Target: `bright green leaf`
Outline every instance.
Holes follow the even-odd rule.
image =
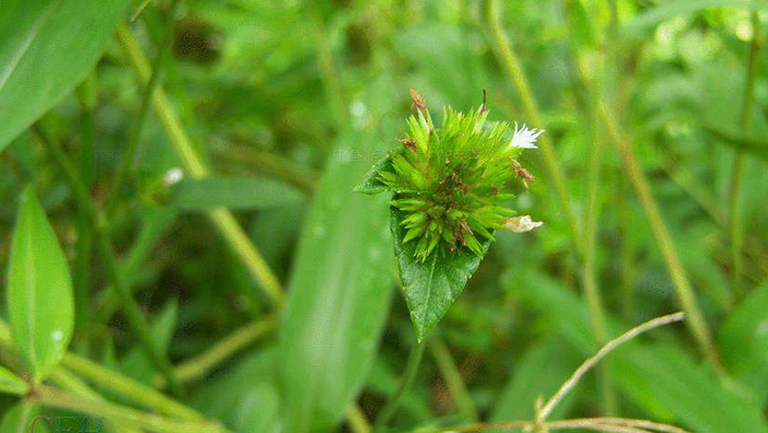
[[[389,153],[379,160],[364,177],[363,181],[358,184],[354,189],[354,192],[366,194],[376,194],[389,190],[378,178],[378,174],[381,170],[390,169],[392,162],[392,154]]]
[[[89,0],[4,0],[0,17],[0,120],[0,151],[31,124],[73,90],[78,83],[85,78],[101,55],[129,1],[125,0],[105,0],[97,2]]]
[[[363,384],[376,352],[379,339],[389,307],[393,285],[392,259],[387,224],[386,198],[380,197],[372,198],[353,192],[354,183],[370,168],[370,161],[355,161],[332,157],[320,182],[306,222],[298,249],[289,296],[284,312],[280,338],[282,355],[281,370],[282,387],[288,431],[295,433],[326,430],[338,423]],[[369,138],[360,133],[349,133],[341,140],[339,149],[345,151]]]
[[[391,229],[394,240],[395,253],[408,307],[418,340],[422,341],[442,318],[453,302],[463,290],[468,280],[476,270],[482,259],[467,249],[453,254],[447,254],[440,251],[435,252],[423,262],[415,257],[416,242],[402,243],[406,231],[402,223],[402,213],[393,208],[391,212]],[[484,240],[481,245],[484,257],[490,244],[490,240]]]
[[[39,382],[59,363],[68,346],[73,331],[73,295],[70,275],[66,259],[52,228],[32,189],[28,188],[20,197],[17,223],[14,235],[9,270],[7,298],[9,319],[14,340],[35,381]]]
[[[42,420],[35,422],[34,419],[40,415],[40,406],[30,403],[20,403],[15,405],[5,412],[4,416],[0,425],[0,433],[25,433],[32,430],[36,433],[42,433],[50,431],[47,424]],[[35,423],[33,429],[30,424]]]
[[[23,395],[27,393],[29,389],[29,385],[18,377],[13,373],[0,365],[0,392],[12,394]]]
[[[275,181],[256,178],[234,178],[213,177],[198,179],[185,179],[174,186],[168,205],[178,209],[198,211],[206,211],[221,207],[235,210],[252,209],[264,209],[298,202],[303,199],[303,194],[291,186]]]

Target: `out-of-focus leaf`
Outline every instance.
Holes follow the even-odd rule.
[[[33,382],[39,382],[60,362],[72,336],[74,311],[71,279],[66,259],[55,234],[31,186],[21,194],[9,266],[7,298],[9,320],[14,341],[31,374]]]
[[[371,370],[366,388],[378,394],[384,399],[390,398],[397,390],[399,383],[399,377],[387,363],[380,356],[375,361]],[[410,414],[415,421],[433,418],[434,414],[428,402],[428,398],[417,393],[417,389],[413,387],[405,392],[401,398],[401,402],[400,411]]]
[[[640,37],[653,30],[655,26],[665,21],[678,16],[695,13],[701,10],[712,8],[721,7],[756,8],[764,8],[768,7],[768,3],[764,0],[675,0],[662,3],[640,14],[624,26],[623,31],[626,36],[633,37]]]
[[[37,405],[29,403],[19,403],[14,406],[5,413],[0,426],[0,433],[24,433],[30,431],[45,433],[50,432],[47,424],[42,420],[35,422],[33,430],[30,425],[40,413],[40,409]]]
[[[417,242],[402,243],[407,231],[402,223],[401,211],[391,208],[391,227],[400,274],[407,303],[418,341],[423,340],[445,314],[452,303],[463,290],[468,280],[476,270],[482,259],[467,249],[451,254],[437,250],[422,263],[415,255]],[[491,242],[486,239],[481,243],[484,256]]]
[[[18,377],[13,373],[0,365],[0,392],[12,394],[23,395],[29,390],[29,385]]]
[[[121,371],[130,377],[145,384],[151,384],[156,372],[154,365],[147,356],[143,345],[132,349],[125,357],[121,365]],[[178,303],[174,301],[169,303],[151,325],[152,333],[155,339],[158,349],[163,352],[167,352],[175,329],[178,311]]]
[[[371,197],[353,192],[353,187],[370,167],[372,161],[354,160],[337,156],[350,153],[357,143],[370,142],[370,137],[360,132],[348,132],[326,167],[307,218],[300,242],[280,333],[281,364],[280,374],[287,427],[290,433],[328,430],[340,420],[362,385],[375,355],[380,335],[389,306],[393,284],[392,263],[387,226],[386,197]]]
[[[758,404],[763,405],[768,397],[768,283],[752,291],[749,296],[742,300],[729,316],[721,329],[719,337],[719,344],[723,358],[732,371],[743,384],[753,390],[756,396]]]
[[[669,422],[677,422],[698,433],[768,432],[759,407],[750,404],[726,389],[708,368],[698,363],[677,347],[659,343],[652,344],[633,341],[627,343],[610,355],[615,378],[622,393],[657,419]],[[585,358],[594,354],[593,338],[586,306],[576,295],[549,278],[535,272],[527,271],[517,275],[507,274],[506,283],[518,288],[517,292],[526,303],[546,316],[557,328],[558,332],[580,350]],[[616,321],[609,321],[611,335],[618,335],[622,332]]]
[[[279,423],[280,400],[275,381],[278,358],[274,349],[268,349],[247,356],[224,374],[205,383],[199,391],[197,405],[205,414],[219,420],[238,433],[266,433],[272,431]]]
[[[512,375],[500,397],[491,417],[492,421],[519,420],[533,419],[537,397],[541,396],[545,399],[553,395],[578,366],[578,356],[572,348],[565,344],[558,338],[550,338],[539,343],[528,349],[524,355],[514,367]],[[566,414],[574,401],[573,396],[569,395],[556,409],[551,418],[559,419]]]
[[[0,151],[31,124],[73,90],[92,68],[103,52],[127,4],[128,0],[107,0],[96,2],[88,0],[5,0],[2,5],[0,17],[0,120]]]
[[[276,181],[257,178],[232,178],[211,177],[198,179],[184,179],[173,187],[168,206],[179,209],[193,211],[206,211],[221,207],[235,210],[254,209],[264,209],[298,202],[303,199],[303,193],[290,186]]]

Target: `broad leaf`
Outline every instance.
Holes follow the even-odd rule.
[[[6,393],[19,395],[23,395],[27,393],[29,389],[29,385],[18,377],[13,373],[5,368],[0,366],[0,393]]]
[[[434,252],[423,262],[415,257],[416,240],[402,244],[406,231],[402,223],[402,213],[392,207],[391,212],[391,229],[394,241],[394,248],[404,292],[418,341],[422,341],[442,318],[453,302],[463,290],[468,280],[476,270],[482,258],[466,249],[452,254],[439,250]],[[484,256],[490,244],[490,240],[484,240],[482,246]]]
[[[70,275],[66,259],[59,245],[55,234],[32,189],[28,188],[20,197],[18,218],[13,240],[9,269],[7,299],[9,320],[14,340],[35,381],[40,382],[60,361],[69,343],[73,328],[73,295]]]
[[[371,161],[356,161],[346,158],[332,157],[320,182],[301,236],[280,334],[281,366],[280,371],[285,417],[290,433],[327,430],[338,423],[363,384],[376,352],[379,339],[389,307],[393,285],[392,259],[387,224],[386,198],[370,197],[353,192],[354,183],[370,168]],[[338,155],[350,152],[356,143],[370,142],[370,136],[355,131],[340,140]]]
[[[768,283],[750,293],[748,297],[741,301],[728,317],[720,331],[719,344],[723,358],[730,370],[742,383],[753,391],[757,404],[764,405],[768,395],[768,342]]]
[[[295,188],[279,182],[260,178],[234,178],[213,177],[198,179],[184,179],[173,187],[168,206],[179,209],[197,211],[207,211],[221,207],[235,210],[252,209],[264,209],[298,202],[303,199],[303,194]]]
[[[78,83],[84,79],[101,55],[129,1],[122,0],[3,0],[0,16],[0,120],[0,151],[31,124],[73,90]]]
[[[40,414],[40,407],[32,403],[19,403],[7,410],[0,424],[0,433],[24,433],[32,431],[36,433],[44,433],[51,432],[46,422],[42,419],[36,422],[34,421]]]

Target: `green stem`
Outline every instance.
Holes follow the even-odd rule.
[[[75,300],[75,335],[86,336],[90,312],[89,306],[91,281],[90,276],[90,269],[92,253],[93,235],[92,225],[88,217],[83,211],[79,211],[77,217],[77,239],[75,249],[75,257],[73,267],[73,288]],[[95,111],[97,104],[97,89],[96,75],[93,71],[81,85],[78,93],[81,109],[81,136],[79,154],[79,172],[89,191],[93,186],[94,180],[94,146],[96,130],[95,117]],[[83,349],[87,353],[87,339],[82,339]]]
[[[469,421],[475,421],[479,419],[477,410],[473,400],[469,393],[462,377],[457,367],[449,350],[444,343],[440,339],[433,337],[429,344],[431,352],[442,375],[447,385],[456,406],[464,417]]]
[[[90,220],[96,227],[95,233],[96,241],[101,251],[101,257],[111,281],[121,301],[122,308],[132,328],[137,334],[148,356],[161,373],[165,376],[171,385],[172,392],[178,397],[182,397],[184,392],[180,382],[176,377],[172,365],[166,355],[158,348],[150,328],[143,315],[140,308],[133,298],[131,291],[118,267],[118,263],[113,245],[110,237],[108,224],[106,219],[93,202],[87,189],[74,166],[64,151],[57,143],[50,139],[40,125],[36,125],[35,130],[48,151],[54,159],[69,185],[81,211],[87,214]]]
[[[671,277],[678,298],[687,317],[687,322],[702,352],[716,371],[720,372],[722,368],[709,330],[703,315],[699,309],[695,295],[687,275],[681,263],[673,241],[659,209],[652,195],[650,187],[635,156],[631,143],[618,128],[618,124],[607,107],[601,102],[600,111],[600,116],[605,125],[610,138],[619,153],[627,175],[644,209],[650,224],[653,235],[660,250]]]
[[[38,386],[31,395],[29,399],[48,407],[69,410],[97,417],[103,417],[119,423],[142,429],[164,433],[200,433],[227,432],[224,428],[216,424],[182,420],[170,419],[157,415],[145,413],[131,408],[110,403],[97,399],[75,395],[46,386]]]
[[[743,152],[739,151],[736,156],[733,167],[731,183],[729,193],[729,220],[731,243],[731,254],[733,266],[733,282],[736,295],[740,295],[743,291],[741,279],[742,271],[742,253],[744,238],[742,194],[742,188],[744,172],[745,156]],[[745,133],[749,132],[751,123],[755,100],[755,83],[759,64],[760,42],[760,20],[758,12],[754,11],[751,18],[752,36],[750,47],[749,61],[745,79],[744,98],[740,122],[741,130]]]
[[[309,0],[308,7],[312,22],[313,34],[319,59],[319,63],[323,84],[335,118],[336,127],[342,128],[347,119],[343,89],[339,79],[340,75],[336,69],[334,63],[332,51],[325,34],[324,24],[317,6],[317,0]]]
[[[319,174],[311,168],[300,165],[282,156],[272,153],[258,150],[250,146],[228,146],[226,149],[214,150],[218,156],[252,169],[275,177],[301,189],[308,194],[313,194]]]
[[[186,383],[202,379],[213,369],[232,356],[276,328],[277,318],[271,317],[255,321],[237,330],[223,339],[204,353],[177,366],[176,370],[178,376],[182,382]],[[167,385],[162,377],[157,377],[154,382],[156,387],[161,388]]]
[[[378,432],[382,431],[396,411],[400,403],[401,398],[410,387],[416,376],[423,354],[426,342],[416,342],[409,355],[404,372],[402,376],[398,387],[396,391],[386,403],[378,416],[374,425],[374,432]]]
[[[141,405],[155,410],[162,414],[188,420],[203,420],[203,416],[195,411],[153,389],[84,358],[69,353],[64,356],[62,365],[79,376],[104,388],[126,397]]]
[[[216,227],[233,248],[251,275],[260,285],[270,299],[278,306],[284,301],[284,292],[282,286],[259,252],[229,211],[222,209],[208,213]],[[161,86],[158,86],[153,95],[153,106],[161,121],[171,142],[187,173],[194,178],[201,178],[209,175],[208,169],[192,144],[191,140],[181,124]],[[117,29],[117,36],[125,54],[140,80],[146,83],[150,79],[151,71],[146,59],[127,25],[120,23]]]
[[[146,121],[148,110],[152,97],[160,82],[164,63],[172,44],[177,11],[181,0],[172,0],[168,14],[168,20],[162,40],[158,46],[156,55],[151,66],[151,74],[142,94],[139,107],[130,131],[128,145],[124,154],[113,183],[112,194],[107,201],[105,208],[106,215],[112,215],[119,200],[121,188],[132,168],[144,125]]]
[[[501,23],[502,6],[499,0],[483,0],[483,6],[486,23],[488,27],[490,44],[504,71],[517,90],[520,97],[526,115],[533,126],[539,128],[543,126],[539,109],[524,73],[521,63],[504,33]],[[569,227],[576,252],[581,255],[582,247],[579,240],[579,230],[568,194],[565,175],[554,148],[554,144],[548,135],[544,134],[539,139],[539,146],[542,152],[549,175],[554,185],[564,215]]]

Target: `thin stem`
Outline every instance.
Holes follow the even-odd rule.
[[[603,358],[608,354],[619,346],[643,333],[658,327],[684,320],[685,316],[682,312],[656,318],[651,320],[631,329],[605,345],[594,355],[585,361],[545,404],[538,413],[540,419],[544,420],[555,408],[560,401],[577,385],[581,378]]]
[[[185,383],[199,380],[207,376],[209,372],[238,352],[247,347],[263,336],[276,328],[277,320],[273,316],[253,322],[240,328],[200,355],[182,363],[176,367],[177,374],[180,380]],[[159,388],[165,387],[166,383],[163,377],[157,377],[153,383]]]
[[[147,118],[148,109],[153,95],[159,84],[165,60],[172,44],[176,19],[176,14],[181,0],[171,0],[166,27],[162,40],[158,46],[156,55],[152,63],[150,77],[141,96],[139,108],[131,127],[128,144],[113,182],[112,193],[105,206],[105,214],[112,215],[119,201],[121,189],[133,166],[136,153],[138,149],[142,131]]]
[[[73,289],[75,300],[75,335],[86,336],[89,319],[90,284],[91,286],[90,267],[92,254],[93,234],[92,226],[89,217],[81,209],[77,216],[77,239],[75,249],[75,257],[73,267]],[[78,93],[81,110],[81,136],[78,161],[80,175],[89,190],[93,187],[94,179],[94,145],[96,132],[95,111],[97,104],[97,89],[96,74],[94,70],[86,79],[80,87]],[[87,352],[87,338],[81,341],[83,349]]]
[[[165,433],[202,433],[227,432],[224,428],[217,424],[192,421],[170,419],[160,416],[146,413],[124,406],[117,405],[92,398],[70,394],[47,386],[38,386],[30,396],[30,400],[35,401],[45,406],[73,411],[93,416],[106,418],[121,423],[143,429]]]
[[[621,418],[592,418],[576,419],[564,421],[556,421],[549,423],[549,426],[556,428],[563,425],[569,425],[585,427],[591,425],[598,424],[620,426],[639,428],[665,433],[690,433],[685,430],[678,427],[645,420]]]
[[[341,128],[346,121],[347,117],[345,106],[344,94],[339,77],[341,76],[334,65],[333,54],[325,33],[324,24],[317,6],[317,0],[309,0],[308,7],[312,22],[313,34],[319,59],[319,63],[323,84],[335,118],[335,122],[337,127]]]
[[[348,423],[350,430],[354,433],[371,433],[371,427],[365,415],[360,408],[356,405],[351,405],[347,411],[346,415]]]
[[[692,287],[678,255],[673,241],[659,209],[653,197],[647,180],[640,167],[630,143],[619,130],[618,126],[609,109],[603,104],[600,108],[600,115],[604,122],[610,138],[620,155],[627,175],[644,209],[651,226],[652,232],[661,252],[669,272],[679,300],[684,311],[688,317],[689,326],[701,350],[710,363],[717,372],[721,372],[721,365],[708,327],[700,310]]]
[[[442,375],[447,385],[453,400],[460,412],[469,421],[478,419],[478,412],[461,375],[457,368],[449,350],[440,338],[433,337],[429,344],[431,352]]]
[[[379,432],[384,428],[396,411],[400,403],[401,398],[410,387],[416,376],[423,354],[426,342],[416,342],[409,355],[404,372],[402,376],[398,387],[396,391],[386,403],[378,416],[374,425],[374,432]]]
[[[216,227],[233,248],[254,280],[259,282],[266,295],[278,306],[284,301],[284,289],[257,249],[229,211],[222,209],[208,213]],[[161,86],[158,86],[153,95],[153,106],[163,125],[187,173],[194,178],[206,177],[210,172],[192,144],[191,140],[179,120]],[[146,83],[150,79],[151,71],[146,59],[130,30],[124,23],[119,23],[117,30],[117,36],[125,54],[140,80]]]
[[[733,265],[733,282],[737,296],[743,292],[741,280],[742,270],[742,253],[744,237],[742,195],[742,189],[745,160],[744,152],[738,151],[733,166],[731,183],[729,193],[729,221],[731,241],[731,253]],[[755,101],[755,85],[759,63],[760,43],[760,19],[757,11],[753,11],[751,19],[752,31],[752,39],[750,45],[749,63],[746,71],[744,97],[740,122],[742,132],[747,133],[750,129]]]
[[[85,379],[126,397],[137,403],[155,410],[163,414],[189,420],[200,420],[204,418],[201,414],[149,387],[119,374],[87,359],[71,354],[66,354],[63,359],[63,366]]]
[[[96,228],[95,235],[97,243],[101,251],[102,260],[115,289],[120,298],[123,311],[128,319],[131,326],[138,336],[148,356],[161,373],[165,375],[171,386],[172,392],[178,397],[184,396],[184,391],[176,376],[169,359],[157,346],[156,342],[139,306],[132,297],[131,291],[118,267],[118,263],[113,245],[110,237],[108,224],[105,218],[95,206],[86,187],[74,166],[60,145],[49,138],[39,125],[35,125],[35,130],[48,151],[53,157],[69,186],[80,209],[87,214],[89,218]]]
[[[500,0],[484,0],[483,4],[486,23],[489,33],[489,42],[493,50],[509,80],[513,83],[520,97],[526,115],[531,123],[536,127],[543,127],[540,113],[519,59],[504,33],[501,23],[502,9]],[[578,241],[579,237],[579,231],[567,190],[565,175],[554,148],[554,144],[546,133],[539,138],[539,143],[549,175],[554,185],[565,219],[569,226],[573,243],[577,253],[582,253],[582,247]]]
[[[300,165],[282,156],[272,153],[258,150],[250,146],[229,146],[225,149],[214,149],[213,151],[223,158],[240,163],[244,166],[252,169],[275,177],[301,189],[308,194],[313,194],[319,175],[314,169]]]

